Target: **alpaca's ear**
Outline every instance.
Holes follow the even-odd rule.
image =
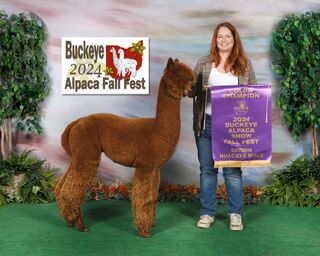
[[[180,62],[179,61],[177,58],[173,61],[176,63]]]
[[[167,66],[169,69],[172,65],[173,66],[174,63],[172,58],[171,57],[168,59]]]

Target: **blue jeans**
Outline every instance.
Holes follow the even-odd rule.
[[[213,163],[211,143],[211,116],[206,114],[206,118],[205,129],[201,133],[199,137],[195,136],[198,153],[198,157],[200,164],[200,195],[201,211],[201,215],[206,215],[215,216],[217,203],[216,191],[217,189],[217,180],[218,168],[213,168]],[[241,214],[243,206],[242,187],[242,172],[240,168],[228,167],[223,167],[223,174],[225,181],[226,188],[228,196],[227,206],[230,213],[236,213]]]

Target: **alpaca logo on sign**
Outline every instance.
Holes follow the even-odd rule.
[[[119,79],[126,78],[135,77],[142,64],[143,51],[145,48],[143,45],[143,40],[141,40],[136,43],[132,43],[132,46],[128,48],[124,48],[120,46],[116,45],[107,45],[106,48],[107,57],[105,73],[113,78],[121,78]]]
[[[113,55],[113,61],[114,65],[117,70],[117,75],[121,76],[120,75],[120,74],[124,77],[125,77],[127,73],[131,76],[133,77],[136,75],[136,71],[137,61],[133,59],[125,58],[124,57],[124,53],[123,49],[119,49],[118,51],[119,55],[119,58],[118,58],[114,47],[110,51]]]

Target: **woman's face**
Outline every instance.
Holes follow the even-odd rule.
[[[231,52],[232,49],[234,45],[234,38],[229,28],[225,27],[221,27],[218,31],[216,41],[217,39],[217,46],[220,52]]]

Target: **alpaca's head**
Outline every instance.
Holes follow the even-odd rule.
[[[191,89],[191,86],[194,79],[194,74],[192,69],[185,64],[178,61],[180,60],[176,59],[173,62],[173,58],[169,58],[167,64],[167,65],[164,71],[164,78],[167,82],[167,86],[169,94],[174,97],[177,98],[185,97]]]
[[[124,56],[124,52],[123,49],[120,48],[118,51],[118,52],[120,56]]]

